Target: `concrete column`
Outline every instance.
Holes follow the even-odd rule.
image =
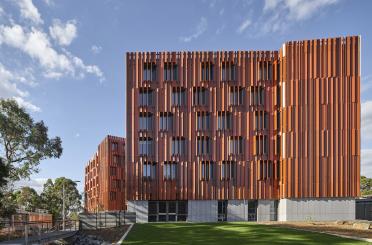
[[[247,221],[248,219],[248,200],[228,200],[227,213],[227,221]]]
[[[136,214],[136,222],[139,223],[147,223],[148,221],[148,201],[144,201],[132,200],[133,201],[128,201],[128,212],[135,212]]]
[[[217,222],[218,216],[218,201],[216,200],[189,200],[188,203],[188,216],[187,221],[190,222]]]

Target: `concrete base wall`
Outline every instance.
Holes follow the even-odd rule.
[[[278,207],[278,221],[302,221],[307,220],[324,221],[347,220],[355,220],[355,200],[351,198],[306,198],[304,199],[280,199]]]
[[[248,201],[246,200],[228,200],[227,213],[227,221],[247,221],[248,219]]]
[[[135,212],[136,214],[136,222],[139,223],[144,223],[148,222],[148,201],[128,201],[128,212]]]
[[[217,222],[218,216],[218,201],[216,200],[189,200],[188,203],[188,216],[187,221],[190,222]]]
[[[263,221],[268,221],[273,220],[273,206],[275,201],[273,200],[258,200],[257,213],[257,220],[258,222]]]

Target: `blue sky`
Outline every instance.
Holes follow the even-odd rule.
[[[372,178],[372,130],[368,130],[372,124],[372,62],[367,54],[372,54],[371,45],[372,1],[322,0],[210,1],[138,1],[89,0],[83,1],[67,0],[0,0],[0,98],[16,98],[18,102],[28,109],[37,120],[44,120],[47,125],[51,136],[60,136],[63,141],[64,153],[60,159],[42,161],[40,166],[41,172],[33,175],[29,184],[39,189],[45,178],[65,176],[83,182],[85,164],[95,152],[100,141],[108,134],[125,136],[125,51],[200,50],[278,50],[284,41],[351,35],[362,35],[362,173]],[[83,189],[82,182],[78,188]]]

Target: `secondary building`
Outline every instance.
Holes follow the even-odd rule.
[[[88,162],[85,168],[85,185],[84,189],[85,195],[85,210],[89,212],[121,210],[126,209],[125,188],[125,138],[108,135],[99,145],[97,151]]]
[[[360,154],[360,36],[344,37],[285,42],[279,51],[151,52],[128,52],[126,57],[127,143],[126,186],[129,211],[137,211],[137,221],[177,221],[300,220],[318,220],[355,219],[355,197],[359,196]]]

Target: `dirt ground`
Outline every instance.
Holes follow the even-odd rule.
[[[66,243],[64,244],[72,244],[72,242],[76,236],[89,236],[91,235],[99,238],[105,241],[105,242],[114,243],[118,242],[124,234],[129,227],[129,225],[123,225],[125,226],[110,228],[95,230],[87,230],[79,231],[75,236],[65,239],[64,239]]]
[[[349,236],[353,236],[363,238],[372,238],[372,229],[364,230],[353,228],[351,221],[350,223],[346,222],[345,224],[337,224],[334,222],[263,222],[263,224],[271,225],[275,226],[300,229],[321,232],[325,232],[329,233]]]

